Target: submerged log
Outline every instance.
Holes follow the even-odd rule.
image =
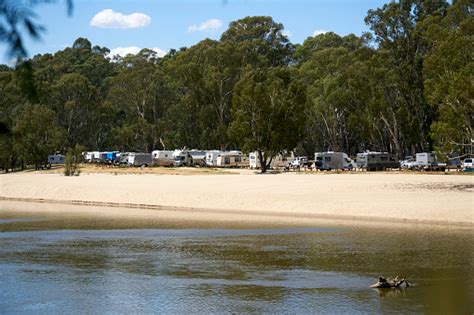
[[[406,287],[410,286],[408,282],[404,277],[400,279],[397,275],[395,278],[387,278],[387,279],[382,276],[379,276],[379,278],[378,282],[370,286],[372,288],[400,288],[404,283]]]

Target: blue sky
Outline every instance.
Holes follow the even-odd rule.
[[[86,37],[95,45],[105,46],[111,49],[121,48],[122,53],[142,48],[155,48],[159,51],[166,51],[171,48],[190,47],[206,37],[218,39],[231,21],[251,15],[265,15],[272,16],[274,20],[283,24],[292,42],[301,43],[316,31],[333,31],[342,35],[353,33],[358,35],[368,30],[363,20],[368,10],[379,7],[391,0],[127,0],[74,0],[74,8],[72,16],[67,16],[65,6],[61,0],[54,4],[45,4],[37,6],[35,10],[38,14],[38,20],[47,30],[40,41],[27,40],[26,44],[30,56],[40,53],[52,53],[71,45],[77,37]],[[0,43],[0,62],[5,64],[8,59],[5,53],[5,43]]]

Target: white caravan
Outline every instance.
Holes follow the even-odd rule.
[[[152,163],[153,165],[162,166],[172,166],[174,162],[174,154],[173,156],[174,151],[168,150],[155,150],[153,151],[152,152]]]
[[[248,167],[249,165],[249,161],[248,157],[242,154],[242,152],[238,151],[231,151],[229,152],[224,152],[220,154],[217,158],[216,165],[218,167]]]
[[[84,160],[86,163],[90,163],[99,161],[100,157],[100,152],[98,151],[91,151],[87,152],[84,152],[82,153]]]
[[[293,152],[289,153],[279,154],[274,157],[273,158],[271,163],[269,167],[273,169],[278,168],[284,168],[288,166],[291,161],[293,161],[294,157]],[[258,152],[254,151],[256,152],[251,152],[249,155],[249,165],[251,169],[259,169],[261,165],[259,160],[258,153]]]
[[[346,153],[342,152],[326,151],[328,152],[315,152],[315,169],[322,170],[350,170],[355,167],[355,163],[350,159]]]
[[[427,152],[423,152],[425,153],[416,153],[416,162],[415,164],[416,168],[421,169],[429,169],[433,168],[437,166],[436,158],[435,154]]]
[[[210,167],[214,167],[217,166],[217,162],[218,156],[225,152],[218,150],[212,150],[206,152],[206,165]]]

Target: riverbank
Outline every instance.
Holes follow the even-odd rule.
[[[66,177],[56,173],[21,173],[0,175],[0,197],[9,201],[0,201],[0,209],[12,208],[12,202],[24,201],[62,204],[67,205],[83,205],[76,210],[93,215],[98,213],[120,216],[130,213],[143,218],[159,216],[164,220],[168,215],[184,220],[224,221],[241,220],[278,223],[293,222],[298,226],[317,218],[328,220],[332,218],[358,222],[362,221],[407,222],[474,225],[474,178],[470,176],[450,175],[415,176],[401,173],[317,174],[286,173],[282,174],[256,175],[251,172],[239,172],[231,176],[224,174],[195,174],[191,176],[163,174],[102,174],[90,173],[75,177]],[[35,206],[42,209],[49,208]]]

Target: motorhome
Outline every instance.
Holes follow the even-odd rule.
[[[48,155],[48,164],[52,165],[53,164],[64,164],[65,160],[65,156],[61,154],[54,154],[52,155]]]
[[[224,152],[217,156],[216,165],[218,167],[248,167],[249,165],[249,161],[248,157],[242,154],[242,152],[238,151],[232,151],[228,152]]]
[[[355,167],[355,163],[350,159],[346,153],[342,152],[326,151],[328,152],[315,152],[315,162],[314,167],[318,170],[351,170]]]
[[[274,169],[287,167],[290,162],[294,160],[294,156],[292,152],[288,153],[283,153],[279,154],[274,157],[273,158],[270,164],[270,168]],[[260,162],[258,155],[258,152],[254,151],[256,152],[251,152],[249,155],[249,167],[252,169],[259,169],[261,165]]]
[[[174,151],[168,150],[156,150],[152,151],[152,164],[158,166],[172,166],[174,162],[174,157],[173,155]]]
[[[151,153],[139,153],[132,152],[128,153],[128,165],[131,166],[147,166],[151,165],[152,161],[152,157]]]
[[[205,151],[195,150],[176,150],[174,153],[174,166],[205,166],[206,162],[206,153]]]
[[[225,152],[218,150],[212,150],[206,152],[206,166],[213,167],[217,166],[217,162],[218,156]]]
[[[383,170],[393,168],[400,168],[400,164],[398,158],[393,154],[385,152],[366,152],[362,153],[357,153],[357,159],[356,164],[358,168],[363,169],[370,171]]]

